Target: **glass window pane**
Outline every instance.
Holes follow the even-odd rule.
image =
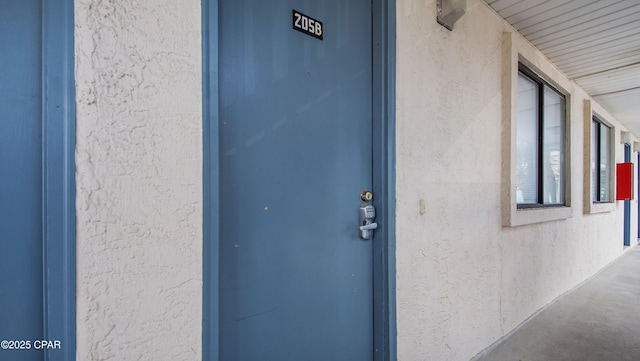
[[[598,157],[599,153],[598,142],[598,131],[599,123],[595,121],[592,121],[591,130],[591,155],[590,160],[591,182],[591,198],[593,202],[599,201],[599,190],[598,181],[599,173],[598,166],[599,162]]]
[[[600,195],[600,201],[605,202],[610,201],[610,189],[611,167],[610,161],[611,137],[611,129],[603,124],[600,124]]]
[[[519,74],[518,81],[517,116],[516,141],[516,198],[518,204],[527,204],[538,203],[538,166],[537,162],[538,154],[538,93],[537,89],[538,85],[522,74]]]
[[[542,169],[543,173],[543,204],[564,204],[564,191],[563,187],[564,179],[564,132],[565,102],[564,97],[545,85],[544,87],[543,136],[543,165]]]

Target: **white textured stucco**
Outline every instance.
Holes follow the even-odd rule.
[[[614,210],[584,215],[584,197],[584,101],[590,98],[558,71],[549,74],[571,91],[571,218],[515,227],[502,227],[503,177],[503,34],[514,30],[479,0],[468,0],[468,11],[450,32],[435,22],[436,0],[397,0],[397,288],[398,360],[467,360],[518,325],[538,309],[605,266],[622,252],[622,202],[608,207]],[[202,109],[200,1],[76,0],[77,166],[77,360],[200,360],[202,331]],[[513,40],[542,70],[554,68],[516,33]],[[592,104],[616,129],[616,163],[624,159],[618,133],[625,128],[591,100]],[[633,203],[632,219],[636,219],[637,203]],[[632,225],[632,240],[638,230]]]
[[[571,218],[514,227],[502,227],[501,211],[503,179],[501,173],[503,157],[502,118],[503,34],[514,30],[480,0],[467,0],[467,12],[450,32],[435,22],[436,0],[397,0],[397,291],[398,359],[402,361],[443,360],[467,360],[509,332],[533,313],[596,272],[622,253],[623,204],[617,201],[614,211],[583,215],[584,100],[590,98],[575,83],[571,82],[518,34],[512,36],[520,49],[555,81],[568,86],[571,93]],[[616,139],[616,162],[624,160],[618,132]],[[618,130],[625,130],[614,118],[608,117]],[[637,203],[632,204],[632,220],[636,218]],[[631,235],[634,240],[637,226],[632,224]],[[424,215],[420,211],[420,200],[424,200]]]
[[[202,266],[202,177],[201,54],[200,1],[76,0],[75,6],[77,113],[77,360],[201,360]]]

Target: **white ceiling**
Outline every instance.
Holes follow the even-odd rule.
[[[640,0],[484,0],[487,4],[511,24],[557,66],[581,86],[601,105],[627,127],[635,136],[640,138]]]

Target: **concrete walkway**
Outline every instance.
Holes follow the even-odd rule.
[[[640,247],[635,246],[599,274],[562,297],[532,318],[489,352],[475,357],[474,361],[618,361],[624,360],[635,361],[640,360]]]

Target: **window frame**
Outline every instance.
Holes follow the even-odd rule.
[[[591,124],[591,140],[595,139],[597,144],[591,143],[590,156],[594,154],[594,148],[595,146],[596,166],[602,163],[602,152],[603,148],[602,141],[602,128],[604,127],[608,129],[609,133],[609,139],[607,157],[607,164],[610,168],[609,173],[607,177],[608,185],[607,199],[604,200],[600,199],[602,192],[601,176],[596,177],[595,181],[596,185],[595,188],[596,199],[593,199],[594,194],[594,190],[592,187],[594,179],[590,181],[591,202],[600,204],[613,203],[614,196],[612,191],[613,189],[613,179],[612,175],[613,171],[612,167],[614,163],[612,159],[613,147],[613,141],[612,137],[613,133],[613,128],[605,122],[600,117],[593,113]],[[597,129],[594,129],[594,124],[597,124]],[[591,159],[591,163],[593,163],[595,159]],[[590,172],[592,172],[591,167],[589,168]]]
[[[500,187],[501,195],[502,227],[516,227],[546,222],[559,221],[573,217],[575,205],[572,198],[573,181],[572,152],[574,125],[572,119],[574,110],[572,106],[573,94],[566,89],[574,89],[575,85],[561,72],[541,53],[513,31],[504,31],[502,41],[502,106],[501,110],[502,128],[501,138],[502,142],[501,182]],[[516,147],[518,66],[519,61],[552,85],[557,90],[564,94],[566,98],[565,139],[564,188],[565,206],[553,207],[541,207],[521,209],[517,209],[516,178]]]
[[[583,120],[584,133],[583,174],[584,183],[583,184],[583,214],[595,214],[599,213],[612,212],[616,210],[615,191],[615,172],[613,168],[609,175],[609,180],[610,184],[609,195],[610,200],[607,202],[594,202],[591,185],[593,176],[591,168],[592,136],[592,122],[594,117],[610,128],[610,150],[609,159],[612,167],[616,164],[617,138],[618,129],[612,122],[608,121],[608,113],[597,104],[589,99],[584,99],[583,111],[584,115]]]
[[[536,163],[537,169],[537,203],[516,203],[517,210],[533,209],[538,208],[554,208],[567,206],[567,197],[566,193],[567,183],[566,177],[567,171],[566,163],[567,155],[568,113],[569,105],[566,93],[559,90],[552,84],[539,75],[521,61],[518,62],[517,76],[523,75],[537,86],[537,155]],[[544,129],[545,123],[544,106],[544,98],[545,87],[559,95],[564,103],[564,112],[562,122],[562,151],[560,163],[561,167],[560,181],[562,186],[562,203],[544,203],[545,186],[544,177]],[[515,121],[517,125],[517,115]],[[517,81],[515,84],[517,89]]]

